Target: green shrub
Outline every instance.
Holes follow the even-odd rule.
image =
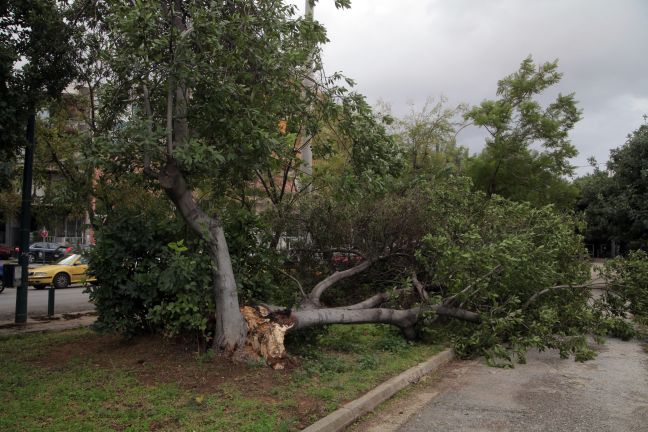
[[[97,233],[97,245],[90,253],[90,272],[97,277],[97,285],[88,288],[91,300],[97,305],[98,318],[95,328],[100,331],[116,332],[129,336],[145,332],[161,331],[168,336],[197,334],[208,339],[213,330],[215,309],[212,281],[213,275],[211,260],[204,245],[185,225],[172,209],[165,198],[144,192],[134,205],[126,202],[112,208],[108,217]],[[253,302],[260,301],[293,303],[295,294],[294,286],[280,282],[280,257],[268,249],[259,238],[258,218],[249,212],[232,207],[225,215],[224,222],[241,302]]]

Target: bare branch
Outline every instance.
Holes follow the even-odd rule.
[[[274,205],[278,204],[276,203],[274,198],[274,194],[272,194],[269,188],[260,172],[257,170],[255,170],[255,173],[260,181],[268,197],[271,201]]]
[[[603,282],[593,282],[593,283],[581,285],[559,285],[551,287],[546,288],[538,292],[533,295],[526,301],[522,307],[522,309],[525,309],[539,297],[547,293],[558,290],[567,289],[593,289],[610,290],[607,283]]]
[[[342,271],[337,271],[318,283],[312,290],[308,296],[305,303],[303,302],[302,306],[306,307],[310,306],[319,307],[320,303],[320,298],[324,291],[340,281],[358,274],[364,271],[379,259],[372,259],[370,260],[366,260],[359,264],[349,269]]]
[[[428,294],[423,285],[419,280],[417,277],[416,271],[412,271],[412,283],[414,287],[419,295],[419,296],[423,301],[427,301],[428,299]]]
[[[389,298],[389,293],[379,293],[361,302],[351,305],[338,308],[339,309],[351,310],[368,309],[374,308],[386,302]]]
[[[143,97],[144,107],[145,113],[147,117],[147,127],[150,134],[153,130],[153,117],[150,100],[150,95],[148,87],[145,83],[143,86]],[[146,148],[144,151],[144,157],[143,166],[144,173],[150,177],[158,177],[158,174],[153,171],[151,167],[151,156],[150,149]]]
[[[279,271],[286,276],[295,282],[297,285],[301,294],[302,294],[302,297],[306,297],[307,296],[303,289],[302,285],[299,280],[285,271],[280,268],[278,268]]]
[[[171,157],[173,150],[173,109],[174,111],[173,102],[173,80],[170,76],[168,81],[167,100],[166,124],[167,130],[167,155]]]

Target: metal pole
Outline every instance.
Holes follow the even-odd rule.
[[[21,216],[20,227],[20,253],[19,262],[22,267],[21,276],[21,283],[17,290],[16,297],[15,320],[15,324],[25,324],[27,320],[28,275],[29,255],[29,247],[31,218],[32,171],[35,146],[35,114],[33,111],[28,117],[26,134],[27,144],[25,149],[22,194]]]
[[[54,315],[55,295],[55,290],[56,290],[54,286],[50,286],[48,291],[48,316],[51,317]]]

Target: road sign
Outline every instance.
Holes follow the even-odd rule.
[[[47,230],[48,229],[43,228],[40,232],[40,236],[44,239],[48,237],[49,235],[49,234]]]

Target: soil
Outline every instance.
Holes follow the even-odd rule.
[[[253,367],[246,364],[235,363],[223,356],[204,354],[199,351],[199,346],[184,340],[171,340],[158,336],[143,336],[127,340],[117,335],[90,335],[81,342],[75,341],[59,344],[51,347],[48,353],[33,361],[35,366],[52,370],[61,370],[71,359],[83,359],[92,366],[112,370],[117,369],[132,374],[143,386],[153,386],[159,384],[174,383],[182,389],[198,394],[211,395],[225,394],[228,388],[245,389],[245,396],[271,403],[280,402],[285,395],[277,394],[276,387],[290,383],[291,374],[298,366],[298,360],[294,359],[287,363],[285,370],[276,371],[265,366]],[[297,402],[297,406],[285,414],[296,415],[304,427],[314,415],[320,415],[324,413],[322,402],[302,394],[290,394]]]

